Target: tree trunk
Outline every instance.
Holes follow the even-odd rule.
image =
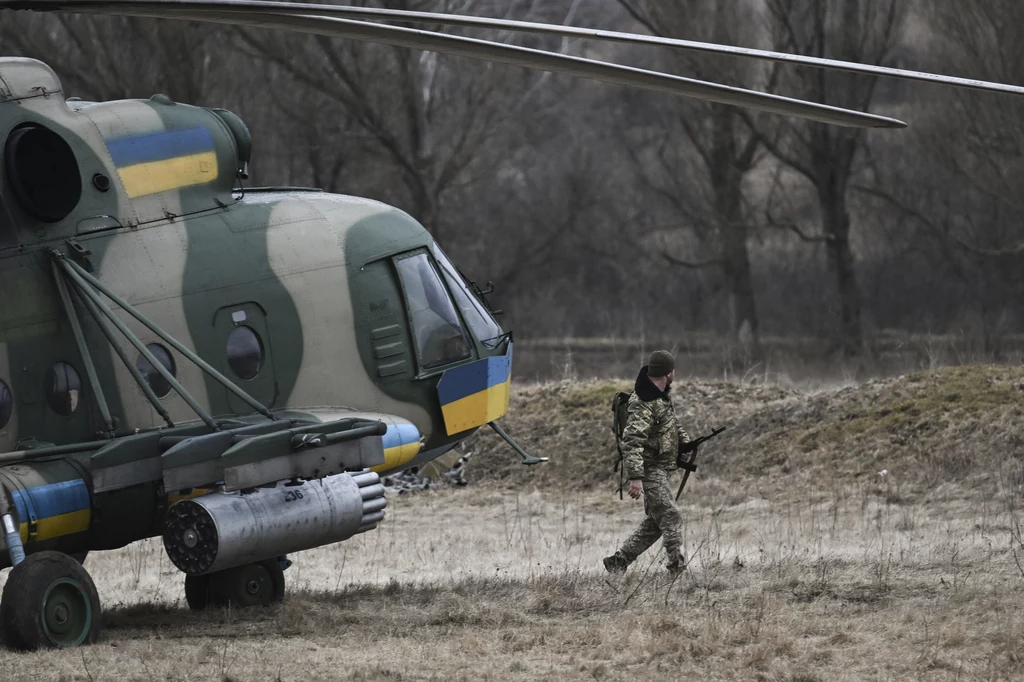
[[[834,170],[830,175],[829,182],[819,187],[819,199],[824,229],[830,238],[825,244],[828,264],[836,279],[837,291],[840,300],[841,342],[844,356],[850,358],[859,356],[863,350],[862,313],[862,294],[856,278],[855,263],[850,243],[850,228],[851,224],[846,197],[846,184]]]
[[[730,341],[748,344],[751,360],[761,360],[758,318],[747,241],[748,234],[743,214],[743,171],[737,167],[737,143],[734,128],[736,124],[735,115],[725,107],[717,106],[713,108],[711,157],[713,161],[709,169],[714,197],[715,214],[720,222],[723,268],[730,294]]]
[[[730,340],[748,345],[753,360],[761,360],[761,351],[759,333],[759,326],[749,256],[745,241],[731,239],[725,249],[724,268],[730,289],[731,325]]]
[[[413,206],[410,212],[415,219],[422,225],[435,240],[440,240],[440,233],[438,223],[438,200],[436,195],[427,187],[425,179],[422,175],[418,177],[413,177],[408,173],[407,178],[407,185],[412,196]]]

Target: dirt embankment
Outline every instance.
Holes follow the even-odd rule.
[[[942,369],[830,391],[807,393],[772,386],[677,381],[672,391],[682,424],[691,433],[706,433],[716,426],[727,426],[727,431],[701,451],[702,474],[770,490],[826,490],[859,482],[897,482],[905,494],[924,492],[946,482],[985,491],[1010,478],[1024,478],[1024,369],[982,366]],[[617,487],[613,465],[617,456],[611,429],[610,403],[615,391],[632,389],[629,381],[564,382],[514,387],[510,414],[502,420],[507,431],[530,453],[551,458],[549,463],[524,468],[508,447],[487,429],[467,443],[464,450],[475,453],[470,470],[474,481],[545,488],[592,489]]]

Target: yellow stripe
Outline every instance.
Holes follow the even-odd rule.
[[[91,517],[90,509],[85,509],[37,520],[37,534],[33,539],[34,543],[57,537],[83,532],[89,529]],[[20,527],[20,533],[23,543],[28,543],[28,523],[22,523]]]
[[[370,469],[376,472],[389,470],[396,468],[412,460],[420,452],[421,443],[418,441],[411,443],[384,449],[385,460],[383,464]]]
[[[212,151],[129,166],[117,169],[128,197],[133,198],[173,190],[214,181],[218,176],[218,167],[216,153]]]
[[[205,495],[212,492],[212,489],[198,488],[187,494],[172,493],[168,495],[168,504],[173,504],[179,501],[193,498]]]
[[[508,409],[510,393],[510,379],[504,383],[499,384],[441,407],[448,436],[494,421],[507,413]]]

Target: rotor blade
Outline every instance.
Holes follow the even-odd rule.
[[[111,2],[93,2],[89,0],[43,1],[22,0],[0,3],[15,9],[34,9],[33,5],[68,9],[90,4],[121,7],[150,8],[159,6],[195,10],[215,9],[260,12],[271,11],[299,15],[340,16],[355,19],[400,21],[412,23],[428,23],[486,29],[518,31],[617,42],[668,47],[740,57],[767,60],[818,68],[847,71],[860,74],[926,82],[1007,94],[1024,95],[1024,87],[987,81],[888,67],[742,47],[615,31],[533,22],[441,13],[398,10],[391,9],[253,0],[115,0]]]
[[[178,7],[166,2],[144,2],[16,0],[0,0],[0,9],[60,10],[212,22],[261,28],[274,28],[431,51],[531,68],[664,92],[772,113],[794,116],[824,123],[852,127],[877,128],[903,128],[907,124],[896,119],[642,69],[483,40],[450,35],[415,29],[329,17],[256,12]]]

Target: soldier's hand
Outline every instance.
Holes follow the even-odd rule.
[[[643,495],[643,485],[641,480],[633,480],[629,482],[628,492],[629,496],[633,499],[640,499]]]

